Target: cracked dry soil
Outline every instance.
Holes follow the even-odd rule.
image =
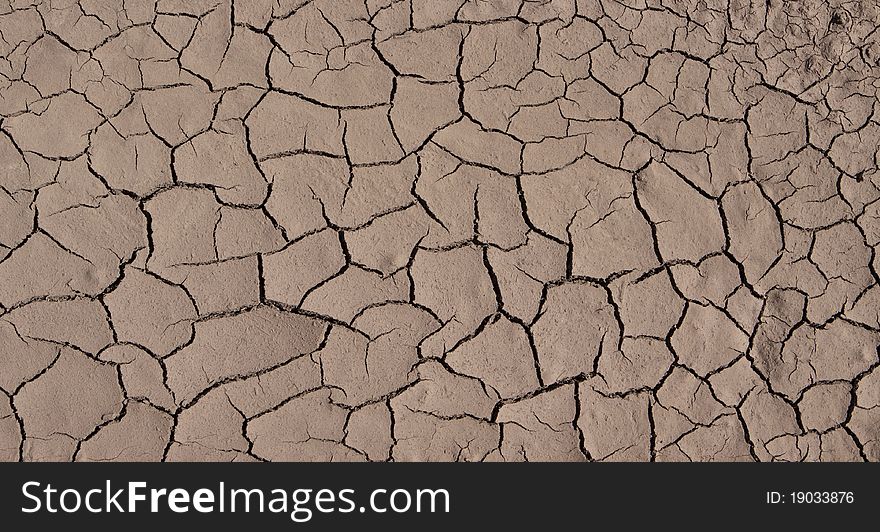
[[[880,176],[879,172],[880,7],[872,0],[193,0],[2,0],[0,15],[0,460],[371,460],[880,461]]]

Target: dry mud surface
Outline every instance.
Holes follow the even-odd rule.
[[[880,461],[880,257],[879,95],[880,9],[874,1],[686,0],[113,0],[2,0],[0,18],[0,460],[639,461]]]

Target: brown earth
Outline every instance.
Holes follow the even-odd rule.
[[[66,460],[675,461],[880,461],[880,101],[880,6],[871,0],[191,0],[0,0],[0,460]]]

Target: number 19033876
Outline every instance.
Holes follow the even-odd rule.
[[[769,504],[783,504],[787,503],[800,504],[853,504],[855,501],[854,492],[848,491],[793,491],[786,493],[775,491],[768,491],[766,494],[766,502]]]

